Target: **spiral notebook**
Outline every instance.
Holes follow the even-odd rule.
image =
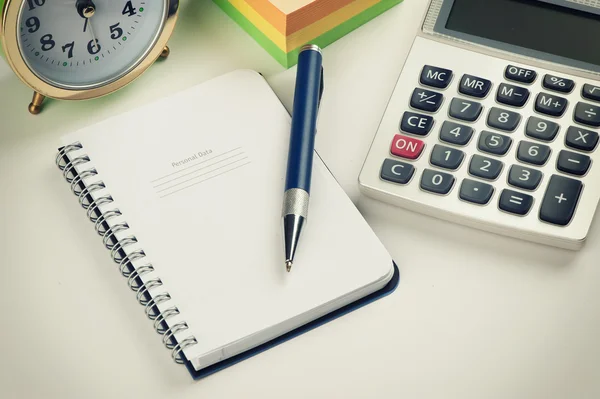
[[[284,266],[281,225],[281,211],[291,118],[263,77],[254,71],[241,70],[232,72],[153,103],[127,112],[65,136],[59,146],[56,162],[112,259],[155,329],[175,362],[184,364],[194,378],[200,378],[283,342],[393,291],[398,282],[398,269],[383,246],[318,156],[315,160],[309,218],[292,272],[287,274]]]

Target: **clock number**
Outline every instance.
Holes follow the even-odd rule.
[[[29,11],[30,11],[34,10],[36,6],[42,7],[45,3],[45,0],[27,0],[29,7]]]
[[[87,46],[87,49],[90,54],[94,55],[101,51],[101,47],[97,39],[94,41],[95,40],[90,40]]]
[[[26,21],[26,25],[29,29],[28,30],[29,33],[34,33],[38,31],[40,27],[40,22],[38,18],[34,16],[29,18]]]
[[[119,27],[120,23],[117,23],[117,24],[110,26],[111,38],[115,40],[120,38],[123,34],[123,30]]]
[[[69,59],[73,57],[73,55],[74,41],[73,42],[63,45],[62,48],[63,53],[67,51],[66,50],[67,48],[69,49],[68,53],[68,57]]]
[[[55,42],[52,35],[50,34],[46,34],[40,38],[40,42],[42,45],[41,49],[44,51],[48,51],[54,48],[56,43]]]
[[[124,8],[122,12],[122,15],[125,15],[132,16],[136,14],[136,10],[133,6],[131,1],[127,1]]]

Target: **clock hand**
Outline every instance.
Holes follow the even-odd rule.
[[[88,18],[85,18],[84,26],[83,28],[83,32],[86,32],[87,25],[89,20]]]

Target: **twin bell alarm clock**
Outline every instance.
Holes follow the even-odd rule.
[[[45,97],[64,100],[81,100],[99,97],[115,91],[132,82],[160,57],[166,58],[169,54],[167,43],[174,29],[179,9],[179,0],[0,0],[1,19],[0,24],[0,39],[4,57],[17,76],[35,92],[28,110],[33,114],[39,114]]]

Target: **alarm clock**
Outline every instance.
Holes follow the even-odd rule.
[[[34,90],[33,100],[27,109],[33,114],[39,114],[45,97],[64,100],[80,100],[96,98],[113,92],[132,82],[160,57],[165,58],[169,55],[168,41],[174,29],[178,14],[179,0],[0,0],[1,17],[0,28],[0,40],[5,57],[13,71],[25,84]]]

